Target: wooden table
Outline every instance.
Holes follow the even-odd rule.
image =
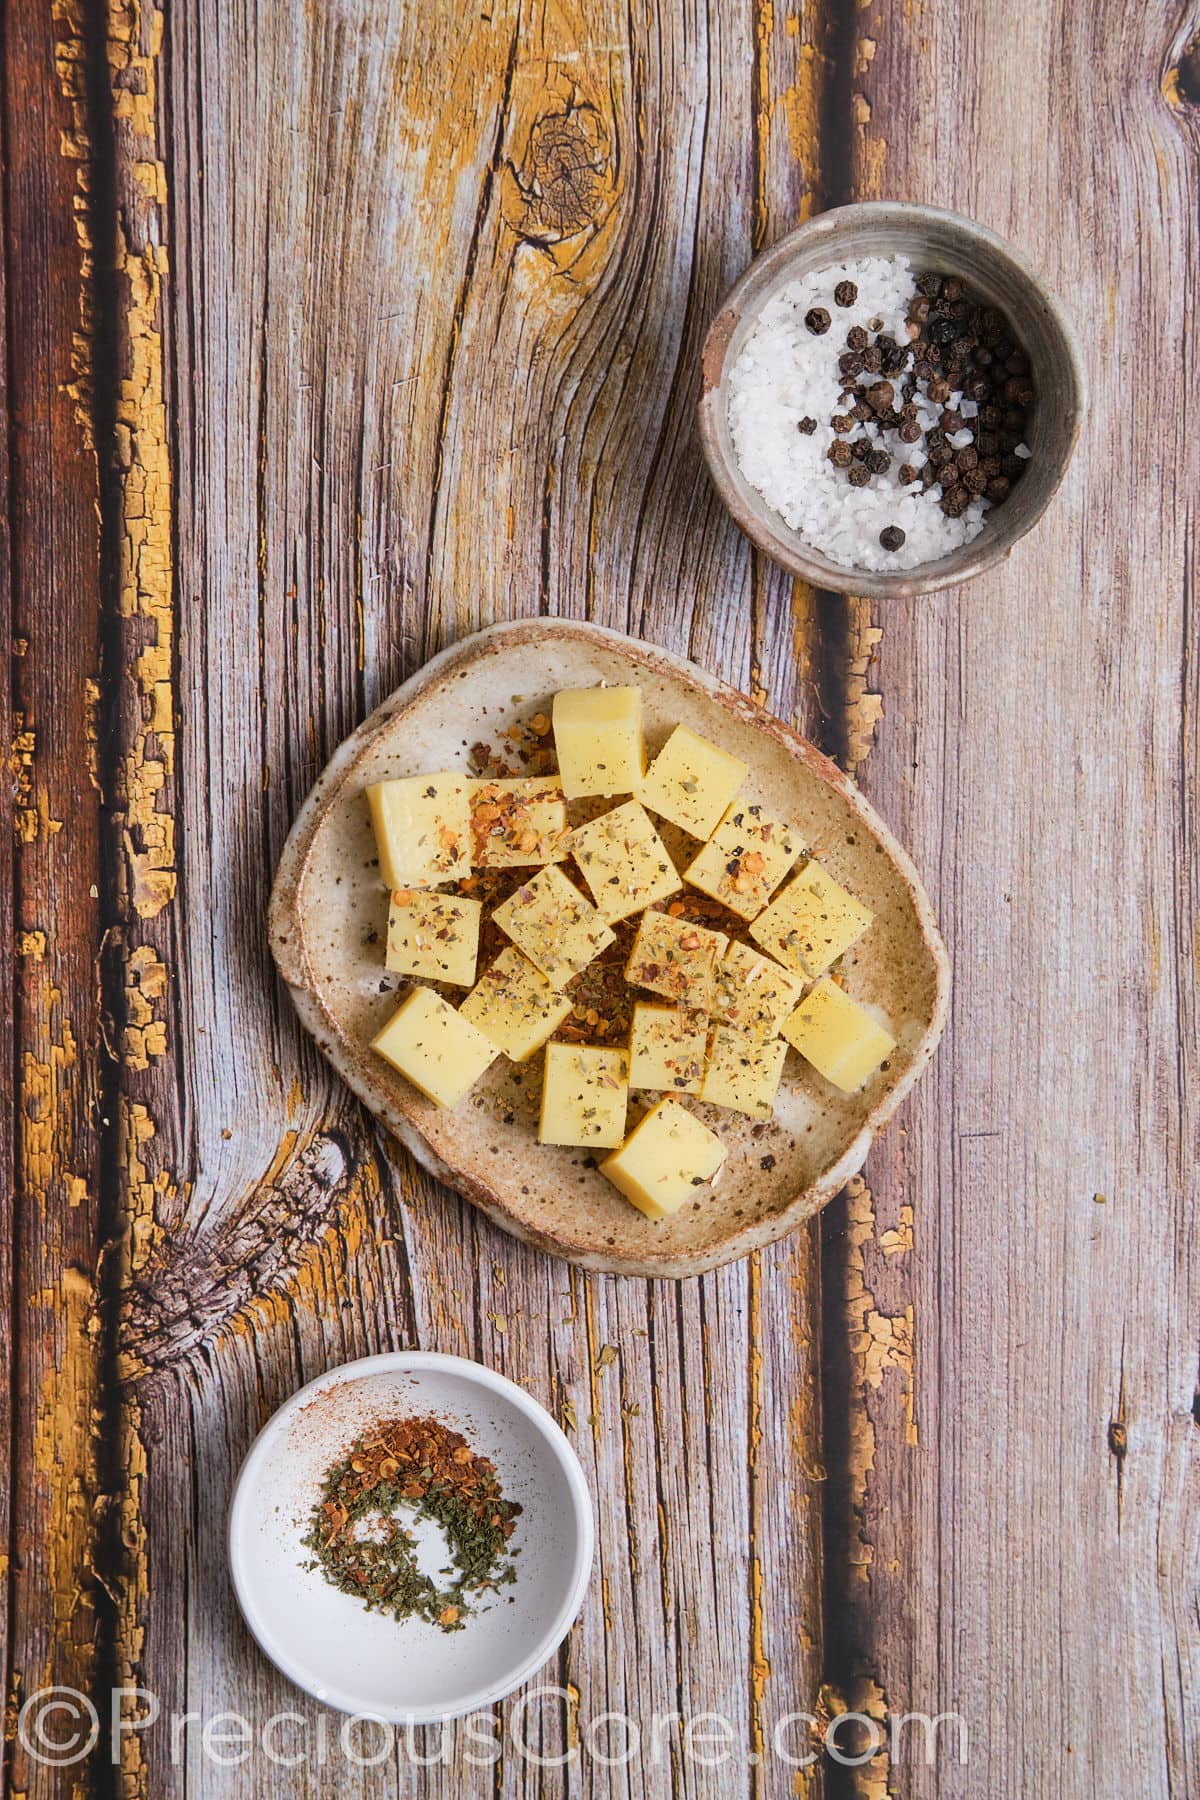
[[[17,952],[0,974],[14,1022],[14,1213],[0,1244],[8,1309],[7,1657],[10,1794],[559,1796],[1179,1796],[1200,1794],[1200,1231],[1197,1226],[1197,340],[1200,83],[1196,11],[1055,0],[632,6],[177,0],[10,0],[4,26],[7,501],[15,832],[2,888]],[[434,650],[498,616],[583,615],[681,651],[728,676],[842,759],[911,850],[938,904],[957,973],[951,1026],[931,1074],[819,1228],[685,1286],[586,1277],[510,1242],[383,1139],[303,1038],[268,961],[263,916],[274,864],[298,804],[337,740]],[[1091,367],[1091,426],[1060,499],[1005,567],[967,589],[885,609],[796,586],[751,552],[716,502],[697,452],[698,345],[722,293],[756,248],[828,204],[882,195],[960,207],[1026,247],[1076,313]],[[296,1385],[341,1359],[412,1343],[476,1356],[520,1380],[570,1424],[597,1502],[600,1553],[585,1611],[524,1721],[539,1770],[500,1711],[499,1761],[451,1732],[451,1762],[414,1768],[405,1744],[359,1769],[263,1658],[240,1625],[224,1569],[223,1526],[232,1475],[261,1421]],[[34,1695],[52,1683],[82,1690],[107,1719],[113,1686],[152,1690],[160,1718],[63,1772],[29,1755]],[[965,1765],[952,1721],[927,1767],[919,1731],[858,1767],[794,1766],[842,1707],[876,1718],[955,1712],[970,1732]],[[689,1757],[671,1715],[723,1714],[732,1745],[694,1725]],[[623,1739],[609,1711],[638,1721],[642,1747],[619,1767]]]

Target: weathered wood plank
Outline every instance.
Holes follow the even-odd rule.
[[[181,9],[167,43],[182,766],[177,927],[180,1107],[160,1082],[153,1103],[157,1145],[186,1147],[158,1204],[167,1232],[137,1276],[126,1342],[131,1370],[147,1369],[148,1616],[139,1676],[173,1706],[253,1694],[256,1718],[291,1704],[313,1721],[243,1636],[217,1559],[218,1509],[238,1457],[269,1405],[327,1362],[397,1342],[421,1343],[485,1356],[570,1418],[600,1506],[601,1556],[592,1602],[550,1678],[571,1698],[537,1710],[533,1743],[550,1756],[603,1711],[629,1711],[648,1733],[653,1713],[726,1711],[745,1749],[761,1740],[770,1696],[778,1713],[810,1703],[819,1679],[811,1335],[788,1328],[766,1374],[763,1294],[786,1315],[815,1303],[811,1238],[684,1290],[588,1280],[524,1251],[404,1163],[379,1161],[353,1110],[300,1036],[268,969],[261,922],[271,871],[286,825],[332,745],[384,691],[433,649],[484,620],[510,612],[587,611],[753,679],[782,711],[805,705],[790,655],[788,584],[759,570],[759,592],[785,595],[783,621],[766,605],[752,635],[749,555],[707,488],[692,427],[697,352],[711,310],[747,254],[754,229],[744,58],[751,22],[708,16],[643,21],[560,9],[432,28],[430,13],[379,15],[345,5],[315,34],[285,9]],[[645,1750],[623,1770],[539,1771],[506,1746],[499,1770],[431,1767],[416,1776],[420,1792],[728,1793],[731,1771]],[[188,1738],[188,1788],[213,1795],[239,1790]],[[152,1792],[171,1782],[162,1740],[147,1734]],[[192,1497],[168,1489],[186,1440]],[[339,1769],[339,1782],[382,1792],[386,1777]],[[307,1255],[302,1247],[331,1201],[336,1221]],[[248,1294],[266,1279],[277,1297],[260,1305]],[[735,1778],[748,1794],[754,1777],[743,1761]]]
[[[1197,459],[1187,422],[1196,373],[1186,322],[1196,298],[1196,118],[1161,95],[1167,27],[1150,13],[1052,6],[923,13],[919,32],[895,16],[859,15],[854,190],[959,206],[1024,244],[1077,313],[1093,385],[1091,426],[1063,496],[1008,565],[963,592],[879,613],[883,721],[861,777],[931,880],[954,959],[957,984],[948,1039],[908,1118],[874,1154],[826,1259],[841,1292],[851,1388],[835,1504],[844,1518],[838,1640],[830,1648],[846,1684],[879,1708],[959,1711],[971,1729],[971,1765],[874,1767],[877,1790],[910,1794],[1174,1794],[1199,1792],[1195,1546],[1200,1525],[1200,1438],[1194,1422],[1200,1282],[1195,1213],[1196,682],[1194,516]],[[1128,384],[1130,348],[1156,376],[1152,392]]]
[[[14,1712],[42,1688],[58,1683],[89,1695],[105,1608],[94,1574],[99,1528],[95,1504],[102,1477],[93,1417],[101,1401],[95,1277],[103,1208],[99,1150],[104,1133],[104,1057],[97,1000],[99,800],[89,772],[94,770],[94,706],[100,662],[100,550],[89,372],[92,264],[84,34],[73,10],[16,5],[6,11],[3,92],[8,121],[5,174],[8,402],[12,601],[11,771],[15,867],[10,866],[16,960],[13,1011],[15,1026],[16,1219],[10,1240],[16,1272],[4,1298],[11,1327],[15,1455],[9,1475],[8,1595],[11,1611],[5,1688]],[[33,1797],[82,1791],[82,1782],[33,1762],[5,1733],[8,1783]]]

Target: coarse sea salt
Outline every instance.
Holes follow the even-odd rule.
[[[891,431],[868,424],[866,430],[892,457],[892,468],[856,489],[826,455],[836,435],[830,424],[844,386],[838,366],[848,330],[856,326],[907,342],[906,314],[915,289],[911,263],[905,258],[868,258],[833,265],[791,282],[767,303],[730,371],[728,385],[728,421],[736,455],[746,479],[801,537],[839,566],[877,570],[907,569],[944,556],[975,538],[982,529],[988,501],[974,497],[959,518],[949,518],[940,510],[941,485],[900,484],[895,471],[904,463],[920,468],[926,457]],[[805,314],[813,307],[825,308],[833,320],[829,331],[816,336],[805,326]],[[898,526],[906,536],[899,550],[886,551],[879,542],[881,530]],[[838,306],[833,289],[844,280],[858,287],[852,306]],[[936,411],[929,402],[919,419],[927,430],[936,423]],[[809,416],[818,422],[810,436],[799,431],[797,422]],[[963,397],[953,394],[949,404],[957,406]],[[970,432],[954,434],[966,444]]]

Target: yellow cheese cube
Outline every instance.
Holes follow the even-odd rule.
[[[562,860],[566,854],[564,842],[569,828],[565,800],[557,776],[470,781],[469,788],[473,864],[477,867],[515,867],[539,865]]]
[[[895,1049],[896,1039],[832,980],[821,980],[783,1026],[783,1035],[831,1084],[848,1093],[858,1090]]]
[[[711,838],[684,873],[686,881],[749,921],[760,912],[804,848],[795,830],[767,812],[760,803],[736,799],[726,810]]]
[[[504,949],[461,1003],[461,1014],[477,1026],[507,1056],[518,1063],[527,1060],[552,1034],[572,1010],[572,1002],[555,989],[545,976],[515,947]]]
[[[377,845],[381,877],[390,890],[433,887],[470,873],[470,834],[467,778],[450,771],[381,781],[366,790]]]
[[[810,860],[749,927],[750,935],[781,962],[812,980],[822,974],[862,935],[875,915],[842,887],[814,860]]]
[[[624,1137],[628,1088],[628,1057],[625,1051],[552,1042],[546,1050],[539,1130],[540,1143],[606,1148],[620,1143]]]
[[[372,1047],[432,1101],[447,1109],[457,1106],[496,1057],[496,1047],[479,1029],[432,989],[416,986],[374,1041]]]
[[[748,766],[682,724],[677,726],[647,771],[639,795],[645,805],[695,837],[706,839],[712,834],[749,771]]]
[[[780,1037],[765,1038],[758,1034],[741,1032],[719,1027],[714,1031],[700,1096],[707,1102],[746,1114],[755,1119],[769,1119],[773,1116],[775,1098],[781,1079],[787,1047]]]
[[[776,1035],[803,995],[806,982],[758,949],[735,941],[730,943],[714,974],[712,1011],[715,1018],[732,1030],[753,1033],[761,1037]]]
[[[555,987],[563,987],[615,939],[604,919],[555,865],[548,865],[494,910],[493,920]]]
[[[661,1220],[676,1212],[703,1184],[713,1179],[728,1154],[720,1138],[675,1099],[665,1098],[647,1113],[620,1149],[600,1163],[600,1169],[632,1204],[652,1220]]]
[[[697,1094],[700,1090],[706,1055],[707,1025],[702,1016],[688,1014],[675,1007],[653,1005],[640,1002],[634,1006],[630,1042],[630,1086]]]
[[[612,924],[679,891],[682,884],[664,844],[642,806],[633,799],[572,831],[567,846],[578,864],[601,913]]]
[[[475,978],[481,910],[478,900],[430,891],[402,889],[392,893],[388,918],[386,968],[405,975],[470,987]]]
[[[645,767],[641,690],[635,687],[601,687],[560,691],[555,696],[552,709],[555,744],[563,791],[568,799],[636,793]]]
[[[642,915],[626,971],[627,982],[643,987],[700,1011],[707,1010],[712,1000],[712,981],[717,960],[725,951],[729,939],[723,934],[653,909]]]

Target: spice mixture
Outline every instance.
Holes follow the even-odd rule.
[[[841,264],[792,282],[768,303],[729,375],[729,419],[735,450],[747,479],[807,542],[844,566],[878,569],[908,568],[947,554],[977,536],[988,508],[1006,500],[1030,456],[1024,434],[1034,400],[1029,363],[1005,317],[956,276],[918,271],[900,257]]]
[[[333,1586],[398,1619],[419,1618],[449,1631],[461,1629],[474,1599],[514,1581],[516,1570],[508,1544],[521,1508],[504,1499],[492,1462],[474,1453],[462,1435],[432,1417],[383,1420],[364,1433],[327,1472],[303,1544],[315,1554],[313,1563]],[[405,1523],[405,1516],[435,1520],[445,1532],[452,1560],[441,1586],[418,1568],[413,1535]]]

